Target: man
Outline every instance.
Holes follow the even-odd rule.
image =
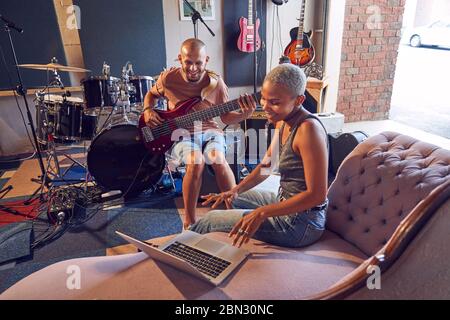
[[[228,98],[228,88],[220,77],[214,73],[206,69],[209,58],[206,52],[206,45],[198,39],[189,39],[183,42],[178,57],[181,67],[171,69],[162,73],[153,87],[147,94],[144,101],[144,115],[147,125],[152,128],[162,123],[162,120],[153,109],[157,100],[162,97],[167,100],[169,110],[173,110],[177,104],[194,97],[201,97],[202,101],[191,111],[201,110],[227,102]],[[194,135],[197,131],[190,127],[191,140],[183,140],[175,143],[172,149],[172,155],[177,162],[186,163],[186,171],[182,187],[185,210],[184,228],[188,228],[191,224],[195,223],[195,209],[201,185],[201,180],[206,160],[213,168],[218,186],[221,191],[227,191],[235,186],[234,175],[225,159],[225,138],[216,121],[212,120],[202,121],[201,132]],[[254,108],[249,95],[240,98],[241,110],[222,115],[220,120],[227,125],[239,123],[247,118],[253,113]]]

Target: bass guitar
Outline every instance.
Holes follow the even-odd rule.
[[[146,148],[153,154],[162,154],[169,150],[175,141],[172,140],[172,133],[178,129],[187,129],[193,127],[196,121],[205,121],[214,118],[232,111],[239,110],[240,107],[237,99],[199,111],[190,112],[194,106],[201,102],[201,97],[195,97],[178,104],[174,110],[168,111],[154,110],[165,121],[161,124],[153,128],[148,127],[145,122],[144,115],[142,114],[139,120],[138,128],[140,137]],[[259,93],[257,96],[253,96],[256,101],[258,101]]]

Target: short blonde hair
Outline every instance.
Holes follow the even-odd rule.
[[[283,86],[294,95],[299,96],[305,94],[306,87],[306,83],[307,79],[305,74],[301,68],[295,65],[286,63],[279,65],[269,72],[265,78],[265,80],[274,84],[281,85]]]

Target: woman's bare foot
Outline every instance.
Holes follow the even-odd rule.
[[[193,222],[190,220],[185,220],[183,224],[183,230],[189,230],[190,226],[195,223],[195,221]]]

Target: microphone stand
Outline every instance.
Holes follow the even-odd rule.
[[[253,39],[254,47],[253,54],[254,74],[254,94],[256,97],[257,91],[258,69],[257,48],[258,44],[257,39],[257,31],[256,25],[258,16],[257,13],[257,0],[251,0],[249,1],[253,1],[253,10],[252,14],[254,23],[253,32]],[[262,43],[261,46],[260,50],[262,50]],[[258,103],[258,108],[259,106],[259,101]]]
[[[11,27],[21,33],[24,31],[22,29],[17,27],[12,22],[8,20],[4,17],[0,15],[0,19],[4,21],[5,25],[4,29],[8,34],[9,41],[14,60],[16,70],[18,78],[19,83],[15,89],[18,95],[23,97],[27,113],[27,115],[33,138],[36,150],[38,161],[41,171],[41,175],[39,179],[42,184],[48,185],[49,182],[44,165],[39,144],[37,137],[35,128],[30,110],[26,96],[26,90],[24,87],[19,67],[19,65],[12,38],[11,33]],[[32,196],[30,199],[41,189],[39,188]]]
[[[214,38],[215,34],[214,33],[205,22],[202,17],[200,13],[186,0],[183,0],[185,4],[189,7],[192,12],[192,19],[194,30],[194,36],[197,40],[198,38],[198,28],[197,21],[200,20],[205,26]]]

